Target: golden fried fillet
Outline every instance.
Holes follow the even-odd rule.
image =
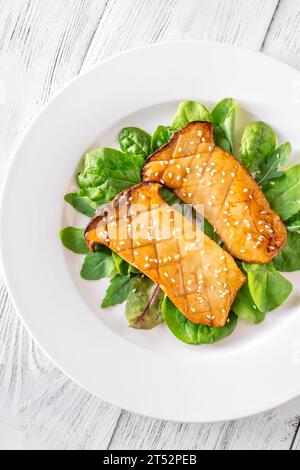
[[[193,205],[213,226],[230,253],[235,257],[250,263],[266,264],[276,257],[288,239],[286,229],[278,215],[271,210],[270,206],[261,190],[250,174],[237,159],[214,144],[212,124],[207,122],[192,122],[176,134],[168,144],[150,157],[144,166],[142,176],[144,181],[160,182],[175,191],[176,195],[185,203]]]
[[[143,183],[119,194],[113,202],[100,208],[86,230],[85,237],[89,250],[94,251],[96,244],[102,244],[107,246],[129,263],[133,265],[160,286],[186,317],[196,323],[218,327],[222,327],[226,322],[235,296],[246,280],[243,274],[238,268],[232,257],[209,238],[194,224],[181,214],[166,204],[159,194],[161,185],[156,183]]]

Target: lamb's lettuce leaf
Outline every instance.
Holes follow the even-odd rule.
[[[88,197],[84,195],[84,192],[79,192],[77,193],[71,193],[66,195],[64,199],[65,199],[65,201],[69,203],[74,209],[90,218],[94,216],[95,213],[98,206],[98,204],[94,202]]]
[[[81,277],[86,280],[99,280],[111,276],[115,269],[115,265],[114,260],[112,256],[111,250],[103,246],[97,252],[93,253],[89,253],[85,258],[82,268],[81,273]]]
[[[106,308],[121,304],[127,300],[130,291],[135,279],[135,276],[124,276],[117,274],[111,281],[102,304],[102,308]]]
[[[89,252],[86,243],[84,239],[84,234],[85,230],[72,227],[65,227],[60,233],[60,238],[64,246],[68,249],[72,251],[77,254],[88,254]]]

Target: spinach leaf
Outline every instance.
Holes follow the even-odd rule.
[[[176,132],[176,129],[172,127],[168,126],[159,126],[154,133],[152,139],[152,151],[154,152],[156,151],[168,143]]]
[[[275,150],[276,146],[276,136],[273,130],[266,124],[260,121],[256,121],[247,126],[242,137],[240,153],[240,159],[244,166],[251,172],[259,171],[259,166],[269,154]]]
[[[265,319],[266,313],[260,311],[256,305],[251,295],[248,284],[245,284],[239,292],[232,307],[233,312],[239,317],[253,324],[261,323]]]
[[[268,181],[273,180],[280,177],[283,173],[279,171],[279,167],[286,163],[292,151],[291,145],[288,143],[284,143],[275,150],[276,151],[271,152],[259,166],[259,171],[256,177],[259,185],[265,185]]]
[[[273,261],[274,266],[278,271],[285,272],[294,272],[300,270],[300,233],[294,232],[288,232],[288,239],[286,244],[283,249],[280,253]]]
[[[197,102],[193,101],[185,101],[180,104],[177,113],[171,126],[177,130],[181,129],[191,122],[196,121],[206,121],[211,122],[212,118],[210,113],[206,107]]]
[[[102,303],[102,308],[107,308],[125,302],[128,297],[130,291],[135,278],[134,276],[130,277],[123,276],[118,274],[111,280],[110,285],[106,293],[106,295]]]
[[[98,206],[98,204],[94,202],[89,198],[85,196],[80,193],[70,193],[72,194],[67,194],[64,199],[68,203],[76,210],[81,213],[89,217],[93,217]]]
[[[148,278],[147,277],[137,276],[134,281],[127,301],[126,310],[126,317],[129,323],[132,328],[150,330],[163,322],[162,313],[162,303],[164,299],[164,294],[161,289]]]
[[[113,149],[105,148],[100,148],[87,153],[84,159],[84,169],[78,176],[78,182],[81,189],[86,196],[99,205],[109,202],[121,191],[140,182],[140,172],[144,160],[139,156],[131,156]]]
[[[243,263],[243,267],[248,275],[248,280],[249,290],[255,304],[261,312],[269,312],[277,308],[283,304],[292,292],[293,288],[292,284],[280,274],[276,270],[272,262],[267,265],[259,265]]]
[[[300,213],[299,213],[295,215],[288,220],[286,222],[286,226],[289,232],[296,232],[300,231]]]
[[[110,276],[113,272],[115,268],[115,264],[111,254],[110,250],[103,247],[103,250],[99,251],[95,253],[89,253],[85,258],[82,268],[81,273],[81,277],[86,280],[99,280]]]
[[[234,137],[235,117],[238,106],[237,101],[231,98],[226,98],[216,105],[212,112],[212,117],[214,125],[215,137],[215,142],[226,151],[233,153],[234,149]]]
[[[134,127],[129,127],[123,129],[120,134],[119,137],[120,146],[123,152],[130,155],[143,157],[145,159],[150,155],[151,151],[151,137],[148,133],[141,129]]]
[[[60,232],[60,238],[64,246],[68,249],[72,251],[77,254],[88,254],[89,252],[86,243],[84,239],[84,234],[85,230],[72,227],[67,227]]]
[[[281,218],[285,221],[289,219],[300,211],[300,163],[299,165],[294,166],[283,172],[283,175],[274,181],[270,181],[268,185],[264,188],[264,193],[270,203],[273,210],[278,213]]]
[[[228,323],[223,328],[216,328],[197,324],[189,321],[171,301],[166,297],[163,303],[163,318],[168,327],[175,336],[180,340],[185,343],[193,345],[210,344],[220,341],[231,334],[234,330],[237,324],[237,316],[233,313],[230,314]]]

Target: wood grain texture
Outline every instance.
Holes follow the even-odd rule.
[[[163,41],[180,40],[198,40],[203,39],[230,43],[258,50],[262,45],[267,30],[277,5],[277,0],[250,0],[211,0],[207,2],[203,0],[187,0],[183,2],[179,0],[135,0],[127,1],[109,0],[106,10],[84,62],[84,69],[100,60],[122,51],[139,46]]]
[[[267,53],[298,66],[299,56],[299,0],[209,0],[105,0],[0,0],[0,180],[8,159],[13,152],[20,136],[34,115],[60,87],[81,71],[87,69],[99,60],[136,46],[163,41],[183,39],[206,39],[227,42],[258,50],[263,48]],[[159,421],[134,415],[111,406],[92,396],[70,381],[46,358],[27,333],[15,314],[6,291],[3,286],[0,291],[0,448],[85,449],[119,448],[124,449],[253,449],[300,448],[300,437],[295,435],[299,421],[300,399],[258,416],[229,423],[207,424],[184,424]]]
[[[300,67],[300,4],[299,0],[281,0],[279,4],[269,30],[263,49],[264,52],[299,69]]]
[[[192,424],[172,423],[140,417],[123,411],[118,427],[115,432],[109,448],[113,449],[159,449],[174,450],[178,449],[195,450],[209,450],[213,449],[222,450],[267,450],[280,449],[285,450],[289,449],[299,421],[299,415],[295,415],[295,410],[299,409],[300,401],[299,398],[277,409],[253,417],[231,422],[225,422],[213,424]]]

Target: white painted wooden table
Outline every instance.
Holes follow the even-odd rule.
[[[207,39],[230,43],[265,52],[300,69],[300,0],[50,0],[0,0],[0,177],[2,181],[6,165],[24,131],[36,113],[58,89],[79,73],[86,70],[102,59],[136,46],[175,39]],[[81,389],[49,362],[24,329],[14,311],[4,285],[0,289],[0,449],[37,449],[291,449],[300,449],[300,398],[269,412],[239,421],[214,424],[185,424],[165,422],[137,416],[103,402]],[[16,269],[27,269],[19,265]]]

